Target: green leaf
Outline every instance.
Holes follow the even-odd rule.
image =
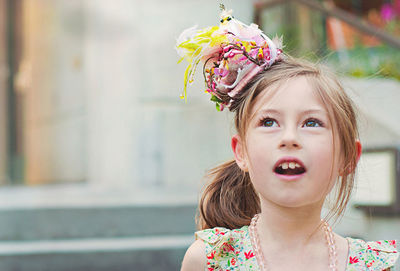
[[[221,111],[220,106],[220,105],[217,101],[216,103],[216,107],[217,111],[221,112],[219,111]]]
[[[210,99],[212,101],[218,103],[222,103],[222,100],[217,97],[214,95],[212,95]]]

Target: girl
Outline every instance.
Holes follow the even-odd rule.
[[[336,270],[342,271],[369,270],[393,270],[398,255],[395,241],[383,241],[369,242],[340,236],[332,231],[326,220],[321,219],[321,210],[331,190],[337,199],[328,217],[343,215],[353,187],[355,168],[361,153],[361,145],[358,139],[356,115],[351,101],[333,74],[321,67],[283,55],[278,40],[271,41],[254,24],[247,26],[233,18],[230,11],[222,10],[220,26],[199,30],[192,28],[184,31],[178,40],[178,52],[191,63],[185,74],[185,99],[187,83],[191,81],[197,64],[202,62],[207,90],[219,110],[226,108],[233,112],[237,134],[232,137],[231,144],[235,159],[212,169],[209,175],[211,182],[206,188],[200,202],[198,224],[201,230],[196,233],[196,240],[187,251],[182,264],[182,271],[197,270]]]

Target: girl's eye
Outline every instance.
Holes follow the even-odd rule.
[[[278,126],[277,122],[275,122],[277,121],[271,118],[266,118],[262,120],[261,121],[261,126],[266,127],[274,127]]]
[[[324,126],[322,122],[320,120],[316,119],[312,119],[314,118],[310,119],[307,119],[304,123],[304,127],[322,127]]]

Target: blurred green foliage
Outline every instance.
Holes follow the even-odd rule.
[[[378,47],[369,47],[357,46],[353,49],[340,52],[333,51],[325,57],[326,63],[331,65],[336,68],[340,72],[355,77],[380,77],[396,79],[400,81],[400,50],[383,45]],[[346,54],[347,59],[340,58],[340,54]]]
[[[328,46],[328,35],[327,18],[319,12],[308,10],[305,11],[300,9],[300,5],[294,3],[290,3],[264,10],[262,14],[262,28],[268,36],[273,37],[276,35],[283,37],[284,51],[293,56],[305,58],[314,61],[320,61],[332,67],[341,74],[356,77],[379,77],[396,79],[400,81],[400,50],[375,41],[376,46],[362,42],[358,34],[353,37],[353,44],[348,48],[340,50],[334,50]],[[382,30],[396,36],[400,31],[400,21],[398,19],[386,22],[382,21],[378,10],[372,10],[369,17],[379,21],[382,25]],[[305,16],[308,20],[307,26],[303,25]]]

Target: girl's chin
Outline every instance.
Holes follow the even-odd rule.
[[[298,197],[299,195],[296,196],[292,195],[286,195],[278,196],[280,195],[275,195],[274,199],[270,198],[266,198],[262,199],[262,200],[266,201],[268,205],[274,205],[281,208],[314,208],[317,206],[323,206],[320,203],[321,199],[317,199],[316,197],[315,201],[310,201],[310,196],[308,195],[303,195],[302,197]]]

